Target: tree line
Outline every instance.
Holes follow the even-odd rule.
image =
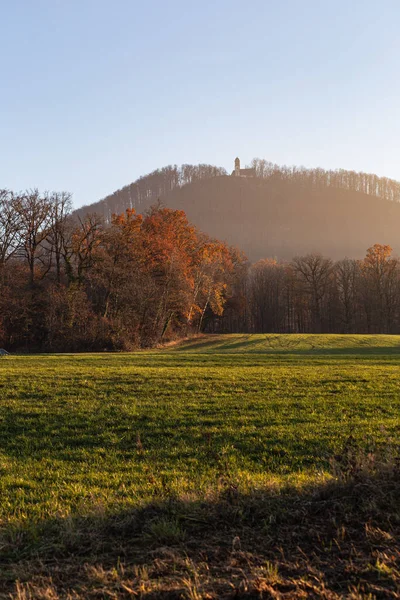
[[[328,258],[316,253],[295,257],[291,262],[281,262],[271,259],[262,260],[248,267],[245,277],[240,281],[240,289],[236,290],[236,299],[228,302],[224,315],[220,318],[211,318],[208,325],[210,331],[216,330],[259,333],[277,332],[318,333],[375,333],[400,334],[400,260],[392,255],[392,249],[387,245],[375,244],[367,250],[365,258],[360,260],[346,258],[335,262]]]
[[[118,190],[90,206],[84,206],[75,212],[82,216],[89,210],[101,215],[107,223],[111,223],[112,215],[121,213],[128,209],[134,209],[139,212],[146,210],[160,199],[166,196],[175,189],[194,182],[219,176],[227,175],[226,169],[207,164],[192,165],[184,164],[179,167],[175,165],[171,165],[155,170]]]
[[[336,262],[319,254],[298,256],[287,262],[265,259],[251,265],[240,251],[200,232],[189,222],[184,212],[155,205],[141,215],[131,208],[120,214],[114,214],[109,225],[95,213],[78,218],[73,212],[69,193],[40,193],[35,189],[19,195],[2,189],[0,195],[0,345],[12,350],[80,351],[87,350],[128,350],[140,347],[148,347],[195,332],[400,333],[400,262],[389,246],[377,244],[370,247],[362,260],[345,258]]]
[[[85,350],[119,350],[153,346],[163,340],[203,329],[209,312],[220,317],[245,259],[237,250],[198,231],[188,221],[184,212],[155,205],[142,216],[130,208],[120,215],[113,215],[109,225],[95,213],[80,217],[72,214],[71,196],[67,193],[40,193],[35,189],[18,195],[4,189],[0,193],[0,345],[12,350],[80,351]]]
[[[257,177],[262,179],[277,180],[284,180],[299,185],[305,185],[317,189],[327,188],[331,187],[345,189],[351,191],[359,192],[391,201],[400,202],[400,182],[386,177],[379,177],[374,174],[352,171],[343,169],[333,170],[327,170],[320,168],[309,169],[305,167],[287,166],[279,166],[263,159],[256,158],[252,160],[251,166],[255,169]]]

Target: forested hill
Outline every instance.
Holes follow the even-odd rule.
[[[82,216],[89,212],[101,215],[107,222],[111,221],[112,214],[120,214],[128,208],[133,208],[140,213],[146,210],[155,203],[163,198],[176,188],[191,184],[197,181],[227,175],[225,169],[206,164],[193,165],[185,164],[180,167],[170,165],[152,172],[127,185],[95,203],[88,206],[84,206],[75,211],[75,214]]]
[[[396,252],[400,252],[400,183],[372,175],[344,171],[333,171],[279,168],[264,161],[254,160],[258,177],[246,179],[227,176],[225,171],[209,165],[172,167],[157,171],[120,190],[96,204],[80,209],[81,214],[88,211],[101,213],[108,221],[112,213],[120,213],[130,206],[142,213],[159,199],[168,207],[184,210],[191,222],[207,233],[241,248],[251,260],[273,256],[290,259],[295,255],[317,251],[333,258],[364,256],[366,248],[375,243],[390,244]]]

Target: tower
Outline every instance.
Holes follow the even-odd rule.
[[[240,176],[240,159],[237,157],[235,160],[234,164],[235,166],[235,176]]]

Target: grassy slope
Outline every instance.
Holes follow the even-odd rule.
[[[113,569],[122,556],[131,571],[129,583],[137,593],[142,580],[131,565],[145,562],[150,572],[148,590],[190,594],[192,583],[202,598],[203,588],[213,594],[213,577],[207,585],[203,575],[190,575],[188,584],[182,584],[187,568],[177,567],[188,555],[200,574],[202,561],[189,544],[204,528],[210,540],[217,530],[229,532],[216,545],[231,545],[235,536],[247,541],[247,551],[253,551],[267,521],[282,513],[282,507],[269,506],[279,484],[290,482],[304,489],[291,492],[305,515],[313,501],[306,485],[323,486],[329,476],[329,461],[352,434],[358,446],[375,451],[381,445],[398,444],[400,428],[399,362],[400,342],[396,336],[260,336],[204,337],[167,350],[129,354],[8,357],[0,361],[0,518],[2,525],[0,550],[7,567],[0,579],[5,589],[13,589],[15,578],[30,581],[36,572],[40,582],[27,584],[20,591],[39,598],[40,587],[53,586],[54,597],[67,597],[66,588],[90,598],[97,581],[83,565]],[[151,583],[163,577],[145,552],[164,545],[172,546],[176,555],[164,574],[165,584]],[[277,555],[259,543],[253,570]],[[124,597],[120,573],[113,582],[102,581],[104,590],[118,589],[117,597]],[[266,507],[257,523],[247,521],[249,506]],[[45,563],[58,555],[57,569],[35,565],[34,557]],[[382,588],[395,590],[397,575],[391,572]],[[135,552],[126,536],[127,521],[135,539]],[[134,518],[139,506],[145,511],[139,529]],[[70,568],[81,583],[74,583],[64,574]],[[215,546],[211,543],[207,560],[213,565]],[[157,502],[165,505],[155,512],[145,506]],[[222,579],[229,580],[229,568],[224,564]],[[77,565],[71,555],[82,553]],[[231,516],[220,524],[221,513]],[[107,531],[91,538],[90,532]],[[244,585],[240,576],[236,588]],[[392,570],[389,558],[385,568]],[[171,578],[170,569],[179,573]],[[322,577],[319,586],[328,584]],[[265,581],[275,577],[271,572]]]
[[[302,354],[326,354],[334,356],[353,354],[361,356],[367,353],[375,355],[400,354],[400,337],[395,335],[351,335],[329,334],[302,334],[298,335],[288,334],[237,334],[235,335],[215,335],[195,338],[176,347],[175,349],[182,352],[209,353],[221,353],[260,354],[260,353],[293,355],[298,357]]]

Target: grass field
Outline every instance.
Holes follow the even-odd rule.
[[[169,597],[208,598],[227,596],[303,597],[305,593],[317,597],[400,597],[399,574],[395,565],[400,556],[392,529],[399,526],[396,454],[400,438],[400,337],[388,336],[233,335],[205,337],[161,350],[123,354],[9,356],[0,361],[0,598],[80,598]],[[363,564],[370,574],[331,578],[313,563],[299,573],[282,550],[278,561],[275,523],[282,519],[281,539],[304,520],[309,531],[316,512],[309,507],[329,489],[335,498],[352,485],[351,499],[361,481],[339,481],[335,475],[339,464],[343,480],[356,469],[353,461],[368,465],[369,477],[361,495],[370,502],[363,506],[348,505],[342,519],[337,514],[333,533],[325,539],[323,525],[312,525],[326,544],[340,544],[340,529],[351,515],[369,520],[371,531],[382,531],[378,551],[372,544]],[[390,463],[390,474],[377,473],[376,462]],[[284,562],[293,566],[291,577],[285,574]],[[294,522],[292,507],[299,511]],[[346,452],[346,465],[340,462]]]

